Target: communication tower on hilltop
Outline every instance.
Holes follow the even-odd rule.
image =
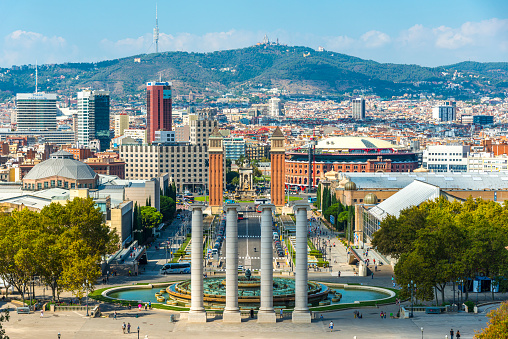
[[[153,31],[153,41],[155,45],[156,53],[158,53],[158,49],[159,33],[158,22],[157,7],[157,3],[156,6],[156,23],[155,27]]]

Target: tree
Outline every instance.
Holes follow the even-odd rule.
[[[226,174],[226,182],[227,184],[231,184],[236,185],[233,182],[234,179],[239,177],[239,172],[233,171],[231,171]]]
[[[176,205],[175,201],[171,198],[166,196],[161,196],[160,205],[160,211],[163,216],[163,220],[165,221],[169,221],[173,218],[176,211]]]
[[[5,330],[3,328],[1,323],[4,322],[9,321],[10,315],[8,309],[4,314],[0,314],[0,339],[9,339],[9,337],[5,334]]]
[[[508,338],[508,302],[504,301],[498,308],[491,311],[486,315],[490,319],[487,327],[480,332],[476,332],[475,338],[480,339],[489,339]]]
[[[161,213],[155,208],[150,206],[143,206],[140,211],[142,223],[143,228],[147,229],[151,229],[159,225],[162,221],[163,217]]]
[[[237,186],[239,185],[239,177],[237,176],[233,178],[231,182],[232,185]]]

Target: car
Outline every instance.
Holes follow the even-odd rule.
[[[181,219],[181,215],[179,213],[176,217],[177,219]]]
[[[243,271],[244,269],[243,265],[239,265],[238,267],[238,271]]]

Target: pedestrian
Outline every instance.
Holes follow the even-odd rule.
[[[42,308],[41,310],[40,316],[42,319],[44,315],[44,311]]]
[[[456,333],[456,338],[459,339],[460,339],[460,332],[458,329]]]
[[[380,314],[381,319],[383,319],[383,311],[381,311]]]
[[[131,326],[130,322],[127,324],[127,333],[131,334],[130,333]]]
[[[373,263],[375,266],[376,261],[377,260],[373,259]]]
[[[453,329],[451,329],[450,332],[450,339],[453,339],[454,333]]]
[[[377,273],[377,265],[375,265],[375,270]]]
[[[330,331],[331,333],[333,331],[333,327],[334,325],[332,320],[329,325]]]
[[[117,313],[118,312],[114,311],[114,320],[118,319],[117,318]]]
[[[284,318],[283,317],[283,311],[284,310],[280,309],[280,319]]]
[[[341,271],[338,271],[338,277],[342,276],[341,275]]]
[[[374,273],[372,273],[371,278],[374,279]]]
[[[320,320],[323,321],[323,314],[320,314]]]
[[[252,307],[250,310],[250,318],[252,318],[253,320],[254,316],[254,310]]]
[[[150,300],[148,305],[150,310],[152,309],[151,302]]]
[[[122,328],[124,335],[126,332],[126,325],[124,321],[123,323]]]
[[[144,310],[146,311],[148,307],[148,305],[146,302],[144,305]]]

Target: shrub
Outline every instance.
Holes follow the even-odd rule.
[[[468,312],[473,312],[475,304],[473,303],[475,302],[469,301],[465,301],[464,303],[468,308]]]

